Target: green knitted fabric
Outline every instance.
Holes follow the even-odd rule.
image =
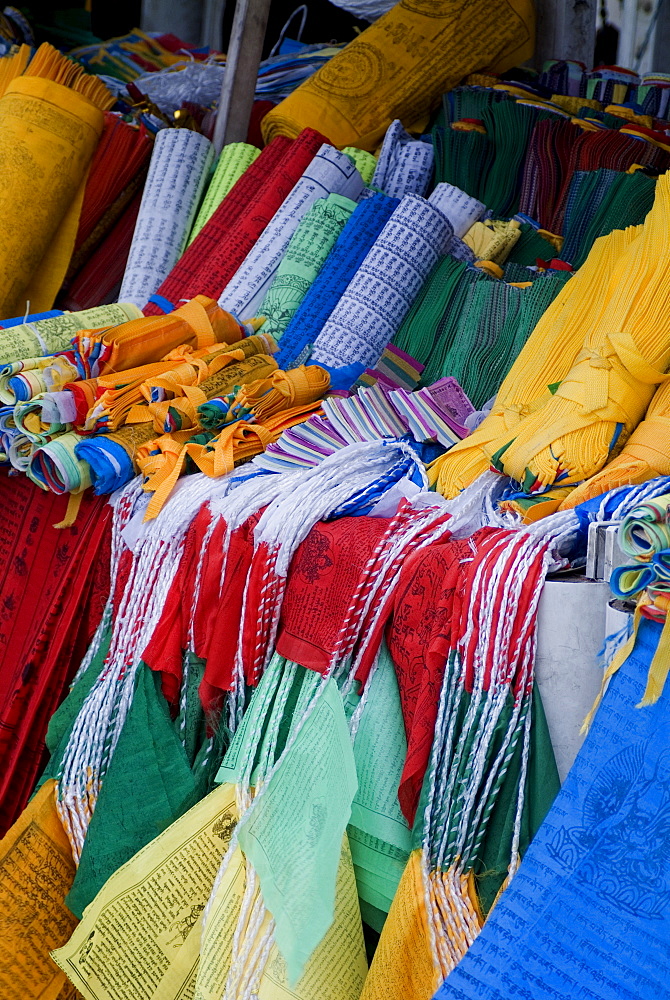
[[[557,255],[555,246],[538,233],[534,227],[527,223],[521,223],[521,236],[509,254],[506,263],[523,265],[524,267],[535,266],[538,258],[542,260],[550,260]],[[529,277],[519,278],[509,278],[505,272],[506,280],[529,280]]]
[[[575,173],[567,203],[564,225],[564,243],[560,256],[571,263],[575,269],[581,266],[597,238],[613,231],[642,223],[653,204],[656,181],[640,170],[631,174],[602,169]]]

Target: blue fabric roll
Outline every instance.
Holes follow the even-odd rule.
[[[6,319],[0,321],[0,329],[7,329],[15,326],[38,321],[63,315],[63,310],[51,310],[40,313]]]
[[[279,341],[280,351],[274,356],[280,368],[286,369],[295,363],[307,346],[312,344],[391,215],[399,203],[398,199],[388,197],[382,194],[377,194],[361,202],[353,212],[320,271]]]
[[[75,447],[75,454],[77,458],[88,463],[90,467],[92,484],[96,495],[103,495],[111,493],[122,487],[134,477],[135,473],[131,460],[123,447],[111,439],[103,435],[98,435],[83,440]]]

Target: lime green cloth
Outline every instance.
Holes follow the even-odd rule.
[[[260,154],[260,150],[254,146],[246,143],[239,142],[229,144],[222,149],[213,174],[190,234],[187,246],[190,245],[211,217],[225,197],[246,170]]]
[[[290,241],[273,281],[258,310],[258,315],[266,317],[261,332],[279,339],[293,317],[356,206],[352,200],[337,194],[331,194],[326,198],[318,199],[302,219]]]
[[[348,146],[342,150],[354,163],[362,177],[365,184],[369,185],[374,174],[377,163],[376,157],[372,154],[364,150],[359,149],[356,147]]]
[[[239,845],[258,874],[264,903],[275,919],[275,941],[286,962],[289,984],[297,983],[306,962],[333,921],[336,879],[343,837],[357,785],[353,750],[341,698],[336,683],[330,678],[308,716],[287,747],[274,775],[239,822]]]

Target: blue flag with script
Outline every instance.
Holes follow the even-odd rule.
[[[613,678],[578,757],[509,889],[504,893],[472,947],[436,993],[436,1000],[670,1000],[670,682],[655,706],[637,709],[662,626],[642,619],[633,652]]]

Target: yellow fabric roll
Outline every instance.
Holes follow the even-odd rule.
[[[633,433],[620,454],[610,462],[598,473],[573,490],[561,505],[560,510],[569,509],[619,486],[640,484],[655,477],[670,475],[670,382],[665,382],[657,390],[648,409],[646,416]]]
[[[501,72],[528,59],[533,53],[535,29],[532,0],[487,0],[478,4],[467,0],[401,0],[262,119],[262,130],[266,143],[279,134],[295,137],[307,126],[320,130],[337,147],[352,145],[373,152],[392,121],[398,117],[407,128],[420,121],[439,103],[440,96],[458,83],[466,74],[482,70]]]
[[[670,173],[658,179],[654,204],[642,228],[642,233],[618,260],[609,282],[601,281],[594,295],[604,303],[599,316],[582,328],[585,335],[580,352],[552,398],[541,409],[520,422],[512,442],[501,457],[504,471],[530,491],[560,481],[561,485],[577,484],[597,473],[612,454],[618,453],[643,416],[657,385],[663,382],[670,357]]]
[[[595,290],[607,282],[619,257],[641,231],[641,227],[630,227],[597,239],[585,263],[567,283],[540,319],[502,384],[491,412],[474,432],[433,463],[430,470],[431,481],[446,497],[454,497],[488,468],[492,457],[514,437],[515,430],[523,416],[545,403],[550,397],[549,386],[561,380],[568,372],[583,342],[584,329],[599,313],[604,305]]]
[[[0,172],[4,180],[0,190],[0,226],[3,236],[0,252],[0,319],[24,313],[28,299],[33,312],[48,311],[65,276],[74,243],[85,182],[89,165],[103,129],[103,110],[114,102],[109,92],[96,78],[86,78],[81,69],[45,44],[39,49],[25,74],[10,83],[0,101]]]
[[[488,220],[484,222],[476,221],[463,238],[463,242],[472,249],[478,259],[484,261],[490,261],[500,264],[504,263],[512,249],[521,236],[520,223],[514,220],[509,221],[499,220]]]

